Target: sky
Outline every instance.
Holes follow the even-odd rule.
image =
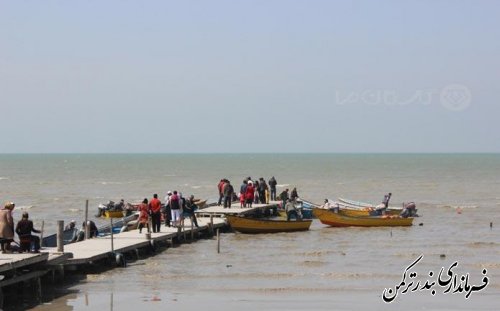
[[[277,153],[298,152],[369,153],[500,152],[500,1],[446,1],[442,0],[388,1],[279,0],[177,1],[38,1],[0,0],[0,153]]]

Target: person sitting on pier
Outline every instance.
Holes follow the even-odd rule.
[[[287,214],[287,221],[290,221],[292,215],[294,215],[296,220],[300,220],[301,217],[300,217],[297,209],[295,205],[295,203],[292,199],[288,199],[286,204],[285,206],[285,210]]]
[[[39,252],[40,246],[40,238],[37,236],[31,234],[32,232],[37,233],[41,233],[41,230],[34,229],[33,222],[29,220],[29,216],[27,212],[23,212],[21,220],[17,224],[15,231],[19,235],[21,251],[29,252],[31,249],[31,244],[34,243],[34,252]]]
[[[5,204],[4,208],[0,209],[0,241],[1,249],[2,253],[11,252],[10,245],[14,238],[14,223],[12,215],[12,211],[16,205],[12,202],[9,202]]]

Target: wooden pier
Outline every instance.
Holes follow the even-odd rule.
[[[250,207],[240,207],[240,202],[234,202],[230,208],[225,208],[222,206],[214,206],[208,207],[204,209],[198,210],[195,212],[198,217],[208,217],[212,216],[217,217],[222,217],[226,215],[244,215],[259,212],[259,211],[264,213],[267,210],[277,208],[281,201],[272,201],[267,204],[254,204]]]
[[[41,298],[41,278],[46,277],[54,282],[57,273],[63,277],[66,271],[76,270],[78,266],[90,265],[110,258],[115,259],[125,260],[124,254],[146,248],[153,251],[161,242],[170,243],[175,239],[179,241],[198,238],[198,233],[215,234],[216,230],[227,226],[225,219],[219,218],[199,218],[198,222],[199,228],[192,225],[190,221],[186,219],[182,228],[167,227],[162,225],[159,233],[153,233],[147,234],[147,228],[143,228],[141,234],[137,229],[103,237],[99,237],[64,245],[64,252],[58,252],[56,248],[42,248],[40,253],[0,253],[0,310],[3,306],[4,298],[4,289],[12,286],[30,283],[29,288],[34,289],[33,298],[39,302]]]
[[[35,289],[34,297],[37,302],[41,300],[41,278],[47,276],[54,282],[57,274],[64,278],[65,271],[78,270],[79,266],[91,265],[97,262],[108,260],[115,261],[115,265],[109,267],[126,265],[124,254],[132,252],[138,253],[140,249],[148,249],[154,251],[160,243],[172,244],[174,240],[182,241],[189,239],[193,240],[199,237],[199,233],[206,233],[218,236],[219,229],[228,227],[224,215],[244,215],[254,213],[265,213],[278,207],[279,202],[274,201],[269,204],[254,204],[250,208],[241,208],[238,202],[228,209],[221,206],[214,206],[196,211],[199,228],[192,225],[189,219],[185,219],[183,228],[168,227],[162,225],[159,233],[147,233],[147,228],[143,228],[141,233],[136,229],[115,234],[90,239],[65,245],[63,252],[58,252],[57,248],[42,248],[40,253],[18,253],[0,254],[0,309],[2,308],[4,299],[3,290],[11,286],[27,283],[31,284],[30,288]],[[220,247],[218,241],[217,250]]]

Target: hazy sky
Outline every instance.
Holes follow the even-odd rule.
[[[250,1],[39,1],[0,0],[0,153],[33,152],[377,152],[500,152],[500,1],[313,1],[274,0]]]

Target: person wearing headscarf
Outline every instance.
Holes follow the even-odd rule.
[[[1,249],[2,253],[10,252],[10,244],[14,238],[14,221],[12,215],[12,211],[16,205],[12,202],[9,202],[5,204],[4,208],[0,209],[0,241]]]

